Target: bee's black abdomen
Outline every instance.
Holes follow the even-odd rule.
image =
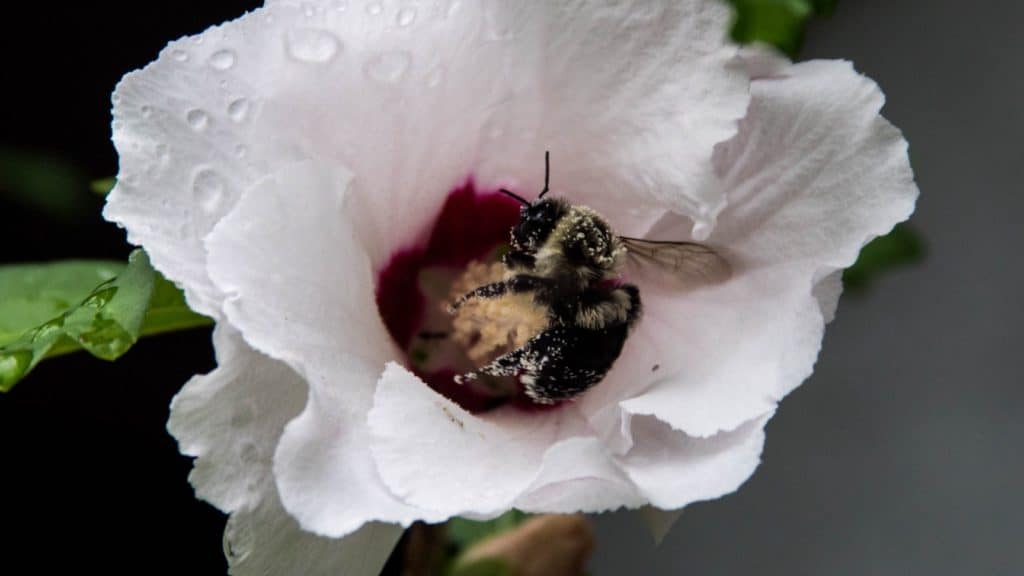
[[[626,323],[598,330],[594,330],[571,325],[565,325],[551,328],[536,337],[530,346],[535,356],[525,363],[526,370],[520,377],[528,395],[538,402],[549,403],[574,398],[602,380],[621,353],[629,328]]]
[[[593,300],[592,306],[601,302],[613,305],[616,312],[598,326],[587,326],[580,323],[578,317],[565,318],[537,336],[529,342],[522,366],[525,370],[520,379],[530,397],[541,403],[549,403],[574,398],[603,379],[621,353],[630,328],[641,313],[639,291],[635,286],[627,284],[610,290],[590,290],[582,300]]]

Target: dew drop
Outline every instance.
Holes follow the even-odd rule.
[[[227,110],[228,115],[236,122],[241,122],[245,120],[248,114],[250,105],[248,100],[245,97],[236,99],[229,103]]]
[[[0,390],[7,390],[23,377],[30,367],[33,357],[32,351],[26,350],[18,350],[20,351],[0,352]]]
[[[175,49],[172,53],[172,57],[179,62],[185,62],[189,60],[189,54],[183,50],[179,49]]]
[[[207,113],[200,109],[190,109],[186,115],[186,120],[190,127],[191,127],[195,130],[200,131],[205,129],[209,122],[209,117]]]
[[[314,6],[310,4],[305,4],[303,7],[303,12],[306,17],[310,18],[314,16],[316,12],[316,10]]]
[[[383,10],[383,6],[378,2],[372,2],[366,6],[366,10],[368,14],[373,15],[379,15]]]
[[[368,77],[381,82],[392,83],[397,82],[403,78],[409,67],[411,62],[411,57],[409,53],[404,51],[392,51],[377,54],[369,58],[364,67],[364,71]]]
[[[396,18],[396,22],[399,27],[408,27],[415,21],[417,13],[415,8],[411,7],[406,7],[399,11]]]
[[[330,32],[320,29],[305,28],[286,32],[285,41],[286,52],[294,59],[302,62],[315,63],[324,63],[332,60],[342,47],[341,41]]]
[[[241,159],[245,157],[248,152],[248,148],[244,145],[240,144],[235,147],[235,154],[237,158]]]
[[[444,66],[438,66],[429,72],[426,79],[428,87],[432,88],[437,86],[441,83],[444,78],[446,72]]]
[[[142,116],[148,118],[152,116],[152,108],[149,106],[145,105],[140,108],[140,111],[142,115]]]
[[[214,171],[210,169],[203,169],[196,173],[193,184],[193,189],[196,201],[202,210],[208,213],[214,213],[219,207],[223,198],[225,188],[223,179]]]
[[[347,0],[336,0],[334,3],[335,10],[339,12],[343,12],[347,9],[348,5]]]
[[[212,67],[218,70],[226,70],[230,68],[235,64],[236,58],[235,53],[228,49],[223,49],[215,52],[210,56],[209,63]]]

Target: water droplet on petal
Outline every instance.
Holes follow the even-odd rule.
[[[212,67],[218,70],[226,70],[230,68],[235,64],[236,58],[235,53],[228,49],[223,49],[215,52],[210,56],[209,62]]]
[[[330,32],[320,29],[305,28],[286,32],[285,41],[286,52],[296,60],[311,63],[324,63],[330,61],[342,47],[341,41]]]
[[[209,122],[209,117],[207,113],[200,109],[190,109],[186,115],[186,120],[190,127],[191,127],[195,130],[200,131],[205,129]]]
[[[245,157],[248,152],[248,148],[244,145],[240,144],[235,147],[235,154],[237,158],[241,159]]]
[[[347,0],[336,0],[334,3],[335,11],[342,12],[346,10],[348,6]]]
[[[171,54],[174,59],[179,62],[185,62],[189,60],[189,54],[183,50],[179,49],[175,49]]]
[[[303,7],[303,12],[306,17],[309,18],[313,17],[317,11],[313,5],[306,3]]]
[[[373,15],[379,15],[383,10],[383,6],[378,2],[372,2],[366,6],[366,10],[368,14]]]
[[[415,21],[417,13],[415,8],[411,7],[407,7],[402,9],[397,13],[396,22],[399,27],[406,27],[410,25]]]
[[[236,122],[241,122],[245,120],[249,110],[249,102],[245,97],[236,99],[229,103],[227,110],[229,116]]]
[[[152,108],[149,106],[145,105],[140,108],[140,111],[142,115],[142,116],[148,118],[152,116]]]
[[[428,86],[432,88],[438,86],[442,81],[445,75],[446,71],[444,65],[438,66],[429,72],[426,79]]]
[[[364,72],[372,79],[382,82],[393,83],[402,79],[410,66],[411,61],[411,57],[409,53],[404,51],[393,51],[380,53],[370,57],[367,61],[364,67]]]
[[[223,196],[225,187],[223,179],[214,171],[210,169],[202,169],[196,173],[193,184],[193,189],[196,203],[207,213],[215,213],[220,206]]]

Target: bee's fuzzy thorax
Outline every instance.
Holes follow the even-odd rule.
[[[537,268],[544,275],[561,275],[570,270],[582,285],[586,285],[596,280],[613,275],[621,265],[625,252],[621,242],[605,219],[598,213],[589,207],[578,205],[569,207],[565,215],[559,219],[555,227],[537,253]]]

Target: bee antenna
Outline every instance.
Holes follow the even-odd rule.
[[[513,198],[528,207],[531,203],[520,196],[506,189],[503,188],[498,191],[509,196]]]
[[[549,190],[549,183],[550,165],[549,160],[550,152],[546,150],[545,155],[545,183],[544,188],[538,197],[538,199],[542,199]]]

